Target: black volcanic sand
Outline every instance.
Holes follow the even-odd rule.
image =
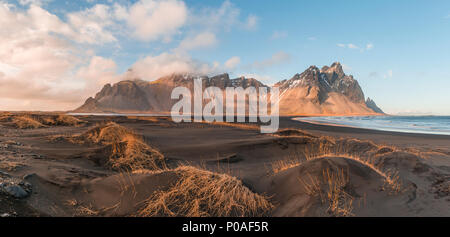
[[[278,216],[326,216],[335,215],[323,198],[327,193],[326,187],[321,187],[318,195],[309,194],[305,184],[313,180],[323,180],[325,171],[337,173],[344,172],[347,180],[342,188],[352,199],[352,215],[361,216],[450,216],[450,136],[410,134],[310,124],[291,120],[289,116],[280,118],[280,129],[292,129],[278,135],[263,134],[253,128],[241,128],[219,124],[193,123],[175,124],[165,116],[153,121],[136,117],[77,116],[80,120],[88,121],[86,125],[78,127],[63,126],[32,129],[17,129],[0,125],[0,171],[6,172],[15,177],[22,178],[33,185],[33,193],[25,199],[17,200],[0,193],[0,200],[6,200],[8,204],[0,204],[0,215],[6,213],[18,216],[134,216],[149,196],[157,190],[164,190],[176,181],[176,177],[169,172],[157,173],[143,173],[117,172],[94,162],[101,156],[105,156],[102,145],[84,144],[74,144],[63,138],[83,133],[100,122],[111,121],[135,131],[147,144],[158,149],[166,157],[168,166],[173,168],[181,164],[196,165],[215,172],[226,172],[242,180],[244,184],[254,192],[268,196],[275,207],[271,215]],[[385,177],[363,162],[334,154],[328,154],[325,158],[306,160],[303,153],[317,148],[317,142],[338,139],[355,154],[365,157],[375,157],[374,163],[397,174],[403,190],[396,192],[385,187]],[[302,160],[301,165],[291,166],[275,174],[271,167],[276,161]],[[338,196],[345,201],[346,196]]]

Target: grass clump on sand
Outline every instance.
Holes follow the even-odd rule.
[[[11,113],[3,113],[0,117],[0,122],[4,123],[10,126],[21,129],[30,129],[41,128],[51,126],[78,126],[84,124],[85,122],[73,116],[62,114],[43,114],[23,113],[19,113],[15,114]]]
[[[165,162],[164,156],[156,149],[148,145],[140,139],[134,136],[127,136],[124,140],[118,143],[113,143],[112,148],[111,157],[110,155],[108,163],[113,169],[122,170],[120,169],[130,170],[147,169],[154,170],[165,169],[167,168]]]
[[[109,123],[100,124],[89,130],[81,135],[76,137],[76,140],[79,140],[81,142],[90,142],[96,144],[102,144],[106,145],[121,142],[128,136],[135,136],[135,134],[130,130],[113,122],[107,122]]]
[[[78,126],[84,124],[85,122],[75,117],[70,115],[61,114],[59,115],[34,115],[35,119],[39,121],[43,124],[49,126]]]
[[[349,176],[342,170],[335,172],[328,169],[323,170],[322,178],[315,179],[311,176],[309,176],[310,181],[308,182],[302,181],[300,178],[299,180],[303,185],[305,189],[307,194],[311,196],[320,196],[322,203],[327,203],[328,207],[327,212],[334,216],[339,216],[343,217],[348,216],[353,216],[353,205],[354,197],[346,192],[345,189],[349,183]]]
[[[24,115],[22,116],[16,116],[12,118],[12,122],[15,127],[21,129],[32,129],[46,127],[46,126],[37,120],[28,115]]]
[[[136,170],[141,169],[158,170],[167,168],[165,162],[164,156],[156,149],[150,146],[143,141],[142,138],[130,130],[113,122],[103,124],[99,125],[78,136],[72,138],[72,141],[79,143],[89,142],[95,144],[105,145],[110,148],[106,164],[116,170]]]
[[[85,123],[85,121],[83,121],[73,116],[69,115],[61,114],[62,115],[58,115],[55,119],[55,124],[58,126],[77,126],[81,125]]]
[[[157,191],[146,200],[144,207],[137,214],[137,216],[146,217],[162,216],[209,217],[243,217],[268,216],[271,212],[274,206],[269,202],[267,198],[253,192],[249,189],[238,179],[227,174],[215,173],[190,166],[182,166],[173,170],[179,178],[177,182],[167,190]]]

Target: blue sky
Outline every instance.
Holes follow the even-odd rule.
[[[183,70],[197,70],[209,74],[228,72],[234,77],[243,75],[252,76],[268,84],[292,77],[296,73],[302,72],[311,65],[323,66],[338,61],[342,63],[347,74],[352,74],[359,82],[366,96],[370,97],[388,113],[439,114],[450,115],[450,1],[383,1],[296,1],[240,0],[220,1],[216,0],[202,1],[168,1],[180,14],[173,16],[167,12],[162,14],[167,19],[151,18],[160,8],[156,7],[141,19],[137,18],[138,12],[133,12],[133,6],[154,6],[162,1],[81,1],[21,0],[17,1],[0,1],[10,6],[8,11],[12,14],[32,15],[29,10],[34,6],[58,18],[62,25],[58,31],[33,27],[39,35],[64,41],[68,46],[62,50],[71,56],[72,65],[61,65],[61,75],[48,74],[47,78],[32,77],[42,83],[30,86],[30,92],[21,97],[5,93],[0,100],[6,109],[11,109],[15,106],[22,109],[32,108],[47,109],[49,105],[65,109],[84,101],[83,96],[92,95],[104,82],[120,80],[127,69],[132,68],[147,80],[152,80],[165,73],[152,66],[180,60]],[[0,57],[0,70],[4,70],[8,82],[23,80],[19,75],[27,71],[26,61]],[[92,22],[77,22],[85,26],[94,24],[97,20],[104,34],[93,34],[76,29],[77,21],[71,21],[69,14],[83,14],[85,20],[92,18]],[[62,90],[75,96],[67,96],[67,102],[57,104],[47,103],[54,98],[61,98],[60,88],[68,85],[77,88],[71,91]],[[93,17],[97,13],[87,11],[101,4],[105,5],[109,18]],[[161,24],[161,29],[136,27],[136,22],[145,22],[156,25]],[[115,10],[118,5],[125,13],[121,19]],[[43,92],[44,96],[30,96],[37,87],[37,93]],[[179,70],[173,62],[166,70]],[[66,26],[75,29],[68,33]],[[14,75],[15,68],[21,72]],[[96,72],[96,67],[105,69]],[[27,23],[20,23],[23,28]]]

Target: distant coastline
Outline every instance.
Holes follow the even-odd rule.
[[[450,135],[450,116],[439,116],[435,115],[419,116],[378,115],[378,116],[371,115],[369,116],[302,116],[294,117],[293,120],[315,124],[322,125],[342,127],[359,128],[384,131],[393,132],[442,135]]]

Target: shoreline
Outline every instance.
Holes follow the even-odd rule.
[[[351,132],[364,133],[382,134],[391,135],[393,134],[402,136],[429,138],[435,137],[436,138],[450,139],[450,134],[426,133],[403,131],[388,130],[382,129],[371,128],[367,128],[343,124],[325,123],[327,122],[314,121],[296,120],[296,118],[307,118],[318,117],[320,116],[300,115],[292,116],[288,116],[280,115],[280,130],[282,126],[281,120],[286,124],[286,117],[290,120],[295,123],[300,123],[304,124],[315,125],[314,128],[318,128],[323,127],[318,130],[325,130],[336,131],[335,127],[336,128],[341,128],[340,131],[345,133],[351,131]],[[163,117],[170,116],[170,114],[166,114],[160,113],[161,114],[139,113],[70,113],[69,111],[68,115],[77,116],[87,116],[110,117],[127,117],[131,116],[144,117]],[[350,117],[359,116],[363,117],[370,116],[393,116],[395,115],[346,115],[346,117]],[[325,115],[319,117],[342,117],[344,116],[334,115],[332,116],[326,115]],[[303,124],[301,127],[302,128],[306,127]],[[257,124],[255,123],[248,123],[251,124]],[[247,122],[247,116],[246,119]]]
[[[335,132],[350,133],[362,133],[382,135],[392,135],[413,137],[430,138],[435,138],[450,139],[450,135],[438,134],[419,133],[409,132],[404,132],[384,130],[365,128],[353,126],[340,125],[321,123],[317,123],[306,121],[293,120],[297,117],[280,117],[280,121],[283,120],[284,124],[308,130],[314,130]],[[293,122],[288,122],[287,120],[291,120]],[[294,125],[298,122],[298,126]]]
[[[402,147],[413,147],[426,150],[442,150],[450,153],[449,147],[450,135],[410,133],[389,131],[352,127],[337,126],[320,124],[316,124],[300,121],[293,120],[294,117],[280,117],[280,129],[300,129],[325,136],[329,136],[337,138],[352,138],[371,141],[380,144],[387,144]]]
[[[405,128],[404,129],[400,128],[385,126],[387,127],[370,127],[370,125],[364,126],[366,125],[358,126],[357,124],[351,125],[353,124],[346,124],[347,120],[341,123],[338,121],[320,121],[309,118],[316,118],[314,117],[291,117],[292,121],[302,122],[311,124],[328,126],[337,127],[349,128],[358,129],[363,129],[375,131],[380,131],[398,133],[409,134],[409,135],[413,134],[422,135],[444,136],[448,136],[450,139],[450,133],[443,131],[437,131],[419,130],[415,131],[411,129]],[[344,116],[347,117],[357,117],[355,116]],[[343,117],[342,115],[337,117]],[[386,115],[390,117],[390,115]],[[330,117],[332,116],[327,116]]]

